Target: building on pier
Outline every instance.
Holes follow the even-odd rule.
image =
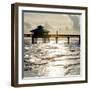
[[[33,34],[31,34],[32,38],[32,44],[33,44],[37,43],[38,39],[38,38],[42,38],[43,43],[46,43],[49,39],[48,35],[49,31],[45,30],[43,26],[39,25],[38,27],[37,25],[37,28],[33,30],[29,31]]]

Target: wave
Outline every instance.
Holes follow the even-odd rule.
[[[54,74],[57,78],[57,76],[63,77],[61,76],[72,75],[76,75],[80,74],[80,45],[78,45],[78,41],[75,39],[76,40],[71,40],[70,44],[68,45],[66,41],[67,40],[62,40],[57,43],[57,44],[53,41],[52,41],[48,43],[42,43],[40,42],[36,44],[31,44],[30,39],[25,39],[24,44],[24,76],[27,77],[38,77],[43,76],[52,77]]]

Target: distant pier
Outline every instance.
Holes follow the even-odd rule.
[[[59,38],[67,38],[67,42],[68,44],[70,43],[70,38],[78,38],[78,41],[80,45],[80,35],[66,35],[66,34],[64,35],[64,34],[48,35],[49,38],[55,38],[57,44],[58,43],[58,40]],[[31,34],[24,34],[24,37],[32,37],[32,35]],[[50,40],[50,39],[49,40]]]

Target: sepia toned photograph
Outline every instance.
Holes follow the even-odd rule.
[[[74,14],[55,13],[39,12],[23,11],[23,16],[24,40],[24,77],[62,77],[76,75],[80,75],[80,15]]]
[[[87,83],[88,78],[87,77],[87,26],[87,7],[66,6],[52,5],[33,4],[15,3],[16,4],[12,4],[11,9],[11,37],[11,47],[12,51],[11,56],[11,85],[15,87],[24,86],[28,86],[47,85],[65,84],[80,83]]]

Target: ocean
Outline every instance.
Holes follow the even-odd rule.
[[[69,45],[67,42],[67,38],[59,38],[58,42],[57,44],[54,38],[49,39],[51,40],[49,41],[51,42],[43,43],[41,39],[38,39],[38,43],[36,44],[32,44],[31,42],[31,38],[24,38],[24,64],[23,68],[24,68],[23,76],[26,77],[60,77],[73,76],[80,75],[80,46],[78,38],[71,38],[70,41]]]

